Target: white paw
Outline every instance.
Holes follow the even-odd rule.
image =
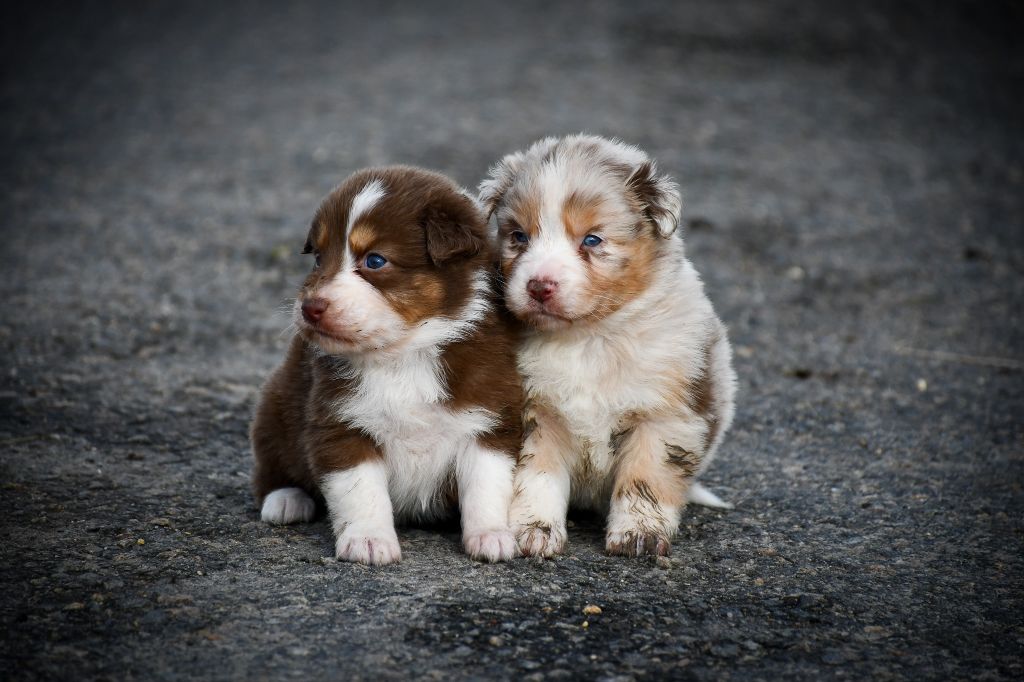
[[[567,537],[565,526],[561,524],[545,524],[536,522],[530,524],[522,525],[517,528],[516,538],[519,549],[523,556],[532,556],[549,558],[563,552],[566,544]]]
[[[464,534],[463,542],[466,553],[472,558],[480,561],[493,562],[510,560],[516,556],[516,541],[510,530],[506,529],[474,532]]]
[[[401,558],[400,545],[393,529],[389,535],[385,532],[370,534],[366,534],[355,532],[351,533],[347,532],[338,537],[336,545],[336,556],[338,560],[374,565],[381,565],[399,562]]]
[[[272,524],[289,524],[299,522],[308,522],[312,520],[315,514],[315,502],[303,489],[295,487],[276,489],[268,494],[264,499],[261,512],[261,519],[265,522]]]

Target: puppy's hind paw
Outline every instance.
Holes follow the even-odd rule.
[[[516,542],[512,532],[506,529],[466,533],[463,538],[463,542],[466,553],[472,558],[479,561],[490,562],[506,561],[515,557],[517,552]]]
[[[609,532],[606,537],[606,552],[611,555],[635,557],[647,555],[654,556],[670,556],[671,546],[669,539],[661,535],[639,531],[627,531],[625,532]]]
[[[315,514],[315,502],[303,489],[295,487],[275,489],[265,497],[261,509],[261,520],[267,523],[279,525],[311,521]]]
[[[336,556],[339,561],[347,561],[372,565],[382,565],[399,562],[401,558],[401,549],[396,537],[369,536],[354,534],[344,534],[337,539],[336,548]]]
[[[567,537],[564,526],[558,525],[548,525],[537,523],[531,523],[520,527],[517,532],[517,541],[519,549],[523,556],[531,556],[547,558],[560,554],[564,551]]]

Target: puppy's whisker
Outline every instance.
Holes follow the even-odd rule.
[[[279,333],[278,338],[291,337],[296,335],[299,330],[297,325],[293,323],[290,323]]]

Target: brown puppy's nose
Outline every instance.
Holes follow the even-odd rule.
[[[535,300],[542,303],[548,300],[554,294],[558,285],[556,281],[532,279],[528,282],[527,289],[529,295]]]
[[[327,300],[322,298],[314,298],[303,301],[301,308],[304,319],[308,322],[312,324],[318,323],[329,305]]]

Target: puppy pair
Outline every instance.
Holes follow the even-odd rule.
[[[516,552],[547,557],[564,550],[569,503],[608,512],[607,550],[614,554],[667,554],[685,500],[722,504],[692,481],[709,461],[731,419],[734,384],[728,341],[674,232],[680,204],[678,191],[638,149],[600,138],[579,136],[545,140],[500,162],[481,186],[481,202],[498,223],[497,244],[507,306],[526,326],[521,343],[493,299],[488,275],[493,253],[482,213],[470,198],[441,176],[409,168],[376,169],[356,174],[325,200],[313,223],[306,249],[316,260],[296,303],[297,334],[286,360],[265,387],[252,429],[255,492],[266,522],[287,523],[313,518],[317,496],[326,504],[337,539],[338,559],[385,564],[401,558],[393,521],[440,517],[458,500],[467,554],[486,561],[505,560]]]

